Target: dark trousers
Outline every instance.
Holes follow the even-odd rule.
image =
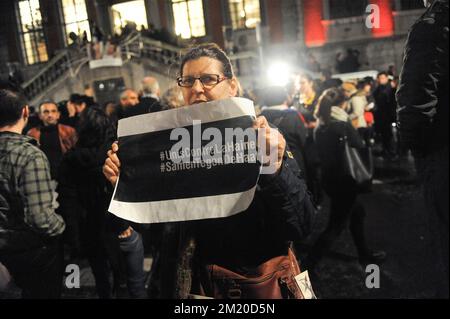
[[[97,293],[100,299],[109,299],[113,297],[113,290],[111,286],[110,280],[110,276],[111,270],[113,271],[114,285],[118,286],[117,279],[120,275],[120,273],[117,273],[116,268],[110,261],[115,259],[111,257],[110,247],[106,246],[112,244],[105,239],[100,237],[96,238],[90,237],[95,240],[86,249],[87,256],[95,279]],[[117,245],[117,253],[119,253],[118,243]],[[116,290],[119,287],[115,287]]]
[[[428,217],[430,233],[432,241],[432,248],[436,258],[435,264],[438,271],[441,275],[442,280],[440,281],[437,293],[437,297],[444,298],[449,298],[449,199],[448,195],[449,191],[449,160],[448,147],[434,152],[426,156],[420,156],[415,153],[415,157],[417,172],[423,185],[426,206],[428,210]]]
[[[350,222],[350,230],[360,258],[368,254],[369,252],[364,231],[365,211],[364,207],[356,198],[356,193],[349,192],[346,194],[341,194],[338,196],[331,196],[331,205],[330,216],[327,228],[319,237],[311,250],[308,258],[312,264],[318,262],[325,253],[327,253],[333,244]]]
[[[385,119],[384,118],[380,120],[382,122],[376,122],[375,126],[376,130],[376,132],[379,136],[383,149],[384,156],[385,155],[389,156],[393,155],[393,139],[392,124],[391,120]]]
[[[54,239],[43,247],[19,253],[5,254],[0,257],[1,262],[5,265],[16,283],[22,290],[22,298],[27,299],[55,299],[60,298],[62,289],[63,267],[63,253],[62,246],[59,239]]]
[[[137,231],[133,230],[131,235],[129,238],[121,239],[120,242],[120,248],[125,258],[126,263],[127,281],[128,292],[129,292],[131,298],[142,299],[147,298],[147,293],[145,287],[145,273],[143,269],[144,255],[144,249],[143,245],[142,236]]]
[[[308,189],[312,194],[314,201],[316,205],[321,205],[323,198],[323,194],[321,182],[321,173],[320,160],[318,152],[317,147],[313,138],[313,132],[314,131],[310,130],[305,144],[305,155],[306,177],[306,181]]]
[[[100,299],[109,299],[113,297],[114,292],[117,292],[121,283],[125,281],[125,262],[121,252],[117,235],[106,229],[105,224],[106,222],[102,220],[99,216],[90,216],[84,226],[84,231],[81,236],[83,243],[84,250],[88,259],[95,279],[97,293]],[[111,270],[113,275],[114,289],[111,288],[110,278]]]

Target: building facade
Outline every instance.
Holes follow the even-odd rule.
[[[179,36],[185,43],[212,41],[237,54],[245,52],[257,52],[264,61],[280,58],[302,68],[311,69],[326,68],[338,73],[338,59],[349,52],[357,52],[361,70],[384,69],[391,65],[400,67],[403,47],[408,29],[424,10],[421,0],[135,0],[131,1],[121,0],[1,0],[0,5],[0,62],[1,66],[16,64],[37,68],[57,54],[61,50],[81,39],[89,41],[93,38],[104,37],[118,33],[130,26],[137,29],[163,30]]]

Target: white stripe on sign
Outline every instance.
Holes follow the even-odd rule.
[[[168,222],[176,222],[190,220],[197,220],[230,217],[246,210],[250,205],[254,197],[256,186],[248,191],[232,194],[227,194],[215,196],[170,200],[166,201],[138,203],[120,202],[112,199],[109,209],[110,212],[119,217],[133,222],[146,224]],[[207,209],[201,212],[201,208]]]
[[[118,132],[118,137],[122,137],[148,133],[153,132],[168,130],[181,127],[192,126],[194,120],[200,120],[202,124],[208,123],[240,117],[245,115],[256,117],[253,102],[250,100],[242,98],[232,98],[224,100],[218,100],[182,108],[147,114],[124,119],[119,121]]]

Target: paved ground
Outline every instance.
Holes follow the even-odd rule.
[[[412,160],[404,159],[392,162],[387,162],[377,159],[376,164],[376,179],[372,193],[363,195],[363,200],[367,213],[366,230],[369,243],[373,248],[386,251],[388,256],[386,260],[380,267],[381,276],[379,289],[368,289],[365,284],[367,274],[357,261],[356,252],[349,230],[345,231],[334,245],[331,253],[319,264],[318,271],[319,278],[314,284],[316,292],[321,298],[421,298],[432,298],[434,294],[434,286],[438,278],[433,266],[434,258],[429,247],[429,232],[427,228],[425,208],[421,190],[417,183]],[[328,217],[328,208],[326,204],[320,214],[319,222],[312,240],[325,228]]]
[[[426,213],[420,188],[417,184],[412,159],[403,159],[392,162],[386,162],[378,158],[376,162],[376,180],[372,193],[363,195],[363,200],[367,213],[366,229],[370,245],[376,249],[381,249],[387,252],[389,258],[380,266],[381,276],[379,289],[368,289],[365,285],[367,275],[358,263],[356,257],[356,252],[349,231],[345,231],[334,245],[332,250],[322,261],[318,267],[319,278],[313,284],[317,295],[321,298],[341,299],[346,298],[432,298],[434,294],[434,286],[438,278],[433,266],[433,256],[429,247],[429,234],[426,224]],[[64,289],[63,298],[96,298],[93,278],[87,263],[81,269],[81,289]],[[325,227],[328,219],[328,202],[326,201],[319,215],[319,220],[310,241],[311,243]],[[19,298],[20,291],[12,286],[5,292],[0,292],[0,298]],[[125,287],[118,292],[118,298],[127,298],[127,293]],[[146,269],[150,269],[151,260],[146,259]]]

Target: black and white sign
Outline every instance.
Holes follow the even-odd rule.
[[[257,145],[256,132],[252,127],[255,116],[253,101],[240,98],[231,98],[172,110],[124,119],[119,122],[119,156],[121,163],[121,173],[109,208],[110,212],[124,219],[140,223],[158,223],[228,217],[246,210],[252,201],[261,169],[261,165],[257,160]]]

